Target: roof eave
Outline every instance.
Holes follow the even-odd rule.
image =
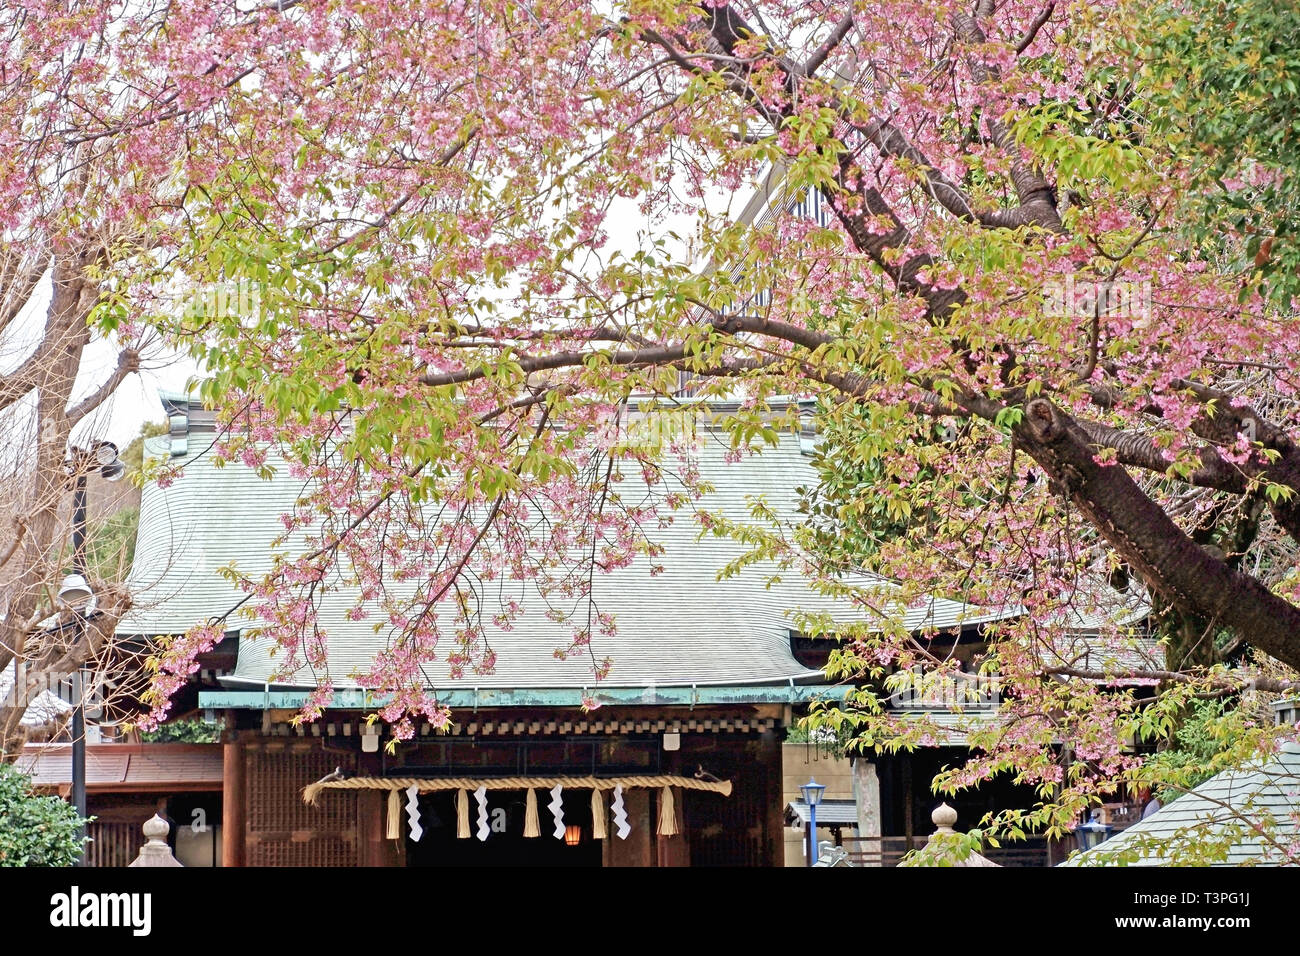
[[[783,684],[759,685],[701,685],[673,687],[615,688],[461,688],[438,691],[438,699],[450,708],[539,707],[582,707],[585,698],[594,698],[600,705],[683,706],[744,704],[786,704],[807,703],[820,699],[842,700],[853,688],[841,686],[797,684],[790,682]],[[200,691],[199,707],[214,710],[253,710],[298,709],[308,701],[310,691],[267,688],[263,690],[238,690]],[[384,697],[361,690],[337,690],[329,708],[340,710],[371,710],[384,705]]]

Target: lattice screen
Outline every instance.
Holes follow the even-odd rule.
[[[751,774],[733,792],[731,798],[719,798],[713,795],[694,795],[684,803],[690,835],[690,861],[692,866],[761,866],[766,864],[765,811],[761,775]]]
[[[313,807],[302,802],[301,788],[324,776],[349,758],[315,749],[250,749],[246,753],[247,817],[247,861],[250,866],[352,867],[358,864],[357,835],[357,801],[355,792],[332,793]]]
[[[85,865],[95,867],[126,867],[135,859],[145,840],[142,831],[143,817],[140,822],[119,822],[109,823],[94,821],[87,826],[87,833],[91,840],[85,851]]]

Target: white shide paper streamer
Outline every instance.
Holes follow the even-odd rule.
[[[555,825],[553,834],[556,839],[563,839],[565,835],[565,825],[563,821],[563,814],[561,794],[562,786],[558,783],[550,790],[551,800],[547,805],[552,813]]]
[[[406,789],[407,798],[406,809],[409,822],[410,837],[414,842],[419,842],[423,834],[423,830],[421,825],[418,801],[419,787],[413,784]]]
[[[486,793],[486,787],[481,785],[473,792],[478,805],[477,824],[477,838],[481,841],[486,841],[490,832]]]
[[[611,813],[619,839],[626,840],[631,830],[623,804],[623,789],[621,785],[616,785],[614,789],[613,801],[611,807]]]

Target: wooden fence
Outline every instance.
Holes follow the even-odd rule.
[[[86,845],[85,865],[92,867],[124,867],[129,865],[137,856],[144,842],[140,823],[130,822],[109,822],[93,821],[88,825],[87,832],[92,841]]]
[[[872,837],[854,837],[844,836],[841,842],[849,857],[849,861],[856,866],[877,867],[896,867],[911,850],[919,850],[926,845],[928,837],[922,836],[910,838],[900,836]],[[1025,841],[1004,844],[996,848],[989,847],[983,851],[983,855],[992,862],[1005,867],[1045,867],[1050,865],[1047,841],[1043,838],[1032,838]]]

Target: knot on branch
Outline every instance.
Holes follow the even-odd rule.
[[[1026,405],[1024,423],[1031,436],[1036,442],[1044,444],[1052,443],[1063,436],[1066,429],[1058,417],[1055,409],[1047,399],[1038,398],[1032,400]]]
[[[740,314],[726,315],[719,312],[714,314],[711,320],[711,324],[714,329],[721,333],[734,335],[744,330],[743,318]]]

